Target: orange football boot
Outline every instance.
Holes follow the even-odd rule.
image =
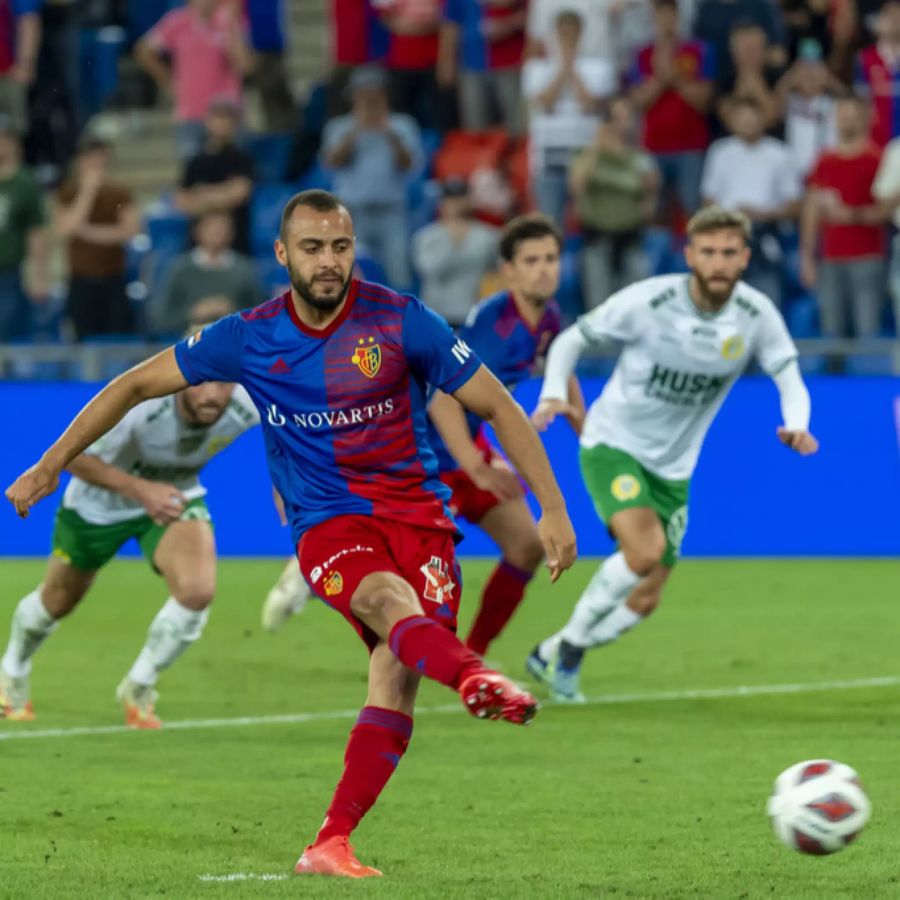
[[[125,713],[125,721],[127,726],[134,729],[149,730],[162,728],[162,723],[155,713],[155,703],[158,698],[157,692],[150,686],[137,684],[126,677],[117,688],[116,697]]]
[[[354,851],[346,836],[335,836],[319,844],[308,846],[299,860],[294,870],[295,874],[314,874],[353,878],[382,877],[382,872],[372,867],[365,866],[356,859]]]

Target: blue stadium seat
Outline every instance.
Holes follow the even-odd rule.
[[[889,355],[874,355],[852,354],[846,357],[845,364],[845,374],[859,376],[883,376],[892,374],[892,361]]]
[[[356,263],[362,274],[364,280],[390,286],[384,269],[381,265],[370,253],[363,245],[358,245],[356,253]]]
[[[179,252],[187,247],[189,235],[189,225],[187,217],[172,206],[171,202],[161,200],[149,210],[145,217],[145,226],[151,242],[151,246],[154,251],[163,249],[171,251]]]
[[[562,253],[560,287],[556,297],[567,321],[572,321],[584,311],[580,259],[577,251],[567,247]]]
[[[819,337],[818,316],[818,310],[815,297],[808,293],[794,298],[785,308],[785,319],[791,334],[798,339]]]
[[[254,256],[264,258],[271,255],[273,242],[278,234],[282,212],[286,203],[296,191],[295,186],[284,183],[256,185],[252,196],[250,213],[251,245]]]
[[[246,148],[254,160],[254,168],[257,181],[262,182],[280,182],[284,180],[293,138],[292,134],[277,133],[275,134],[258,134],[252,135],[247,139]]]
[[[289,286],[289,279],[286,271],[270,252],[267,258],[260,257],[255,260],[258,278],[267,299],[278,295]]]
[[[432,177],[433,173],[433,161],[435,156],[441,145],[442,139],[441,133],[433,129],[425,128],[421,128],[421,141],[423,149],[425,162],[424,167],[424,174],[428,177]]]
[[[407,195],[408,207],[410,211],[408,227],[411,234],[433,221],[437,214],[440,201],[440,186],[437,181],[420,178],[410,178],[407,187]]]
[[[332,176],[330,172],[323,168],[318,161],[300,177],[295,186],[296,191],[300,191],[312,189],[318,189],[331,190],[332,186]]]

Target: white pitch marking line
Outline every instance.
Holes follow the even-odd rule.
[[[202,874],[197,876],[198,880],[205,882],[229,882],[260,881],[267,882],[287,880],[290,876],[284,873],[263,873],[261,874],[237,872],[224,875]]]
[[[603,695],[587,698],[584,705],[602,706],[606,705],[747,697],[900,686],[900,676],[880,676],[867,678],[800,683],[737,686],[702,689],[691,689],[645,693]],[[262,725],[303,724],[334,720],[353,720],[359,715],[359,709],[318,712],[172,721],[166,722],[161,733],[180,730],[194,730]],[[38,730],[0,730],[0,742],[13,740],[131,733],[135,730],[123,725],[110,725]],[[463,712],[463,707],[456,704],[417,708],[416,715]]]

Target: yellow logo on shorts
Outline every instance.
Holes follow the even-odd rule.
[[[729,360],[737,360],[744,354],[744,341],[741,335],[734,335],[725,340],[722,345],[721,354],[724,359]]]
[[[61,548],[57,547],[52,550],[52,555],[64,561],[65,563],[70,564],[71,562],[71,556]]]
[[[342,592],[343,588],[343,580],[341,575],[338,571],[333,571],[328,575],[323,583],[323,586],[326,596],[333,596]]]
[[[638,479],[631,475],[627,474],[617,476],[612,482],[611,487],[611,492],[614,498],[620,501],[627,501],[635,498],[641,493],[641,485]]]
[[[354,351],[352,360],[366,377],[373,379],[377,374],[380,368],[382,357],[380,345],[374,343],[374,337],[370,336],[367,344],[361,337],[358,342],[360,345]]]

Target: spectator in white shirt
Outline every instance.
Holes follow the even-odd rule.
[[[784,120],[785,140],[792,152],[801,175],[807,175],[823,151],[837,143],[835,98],[846,94],[846,88],[828,69],[822,59],[821,47],[817,41],[808,39],[801,43],[798,59],[778,82],[776,92],[781,115]]]
[[[614,88],[614,69],[605,60],[581,56],[580,49],[584,21],[576,12],[564,11],[557,16],[556,27],[557,54],[551,59],[532,59],[526,63],[523,73],[523,92],[530,106],[530,160],[532,191],[538,208],[558,225],[562,226],[568,196],[567,175],[569,165],[576,152],[591,142],[600,119],[600,103],[603,97],[611,94]]]
[[[705,162],[701,190],[704,201],[744,212],[753,223],[752,256],[746,275],[747,281],[768,295],[777,305],[781,302],[782,254],[778,233],[779,225],[796,219],[802,192],[801,178],[790,149],[784,142],[765,135],[765,113],[754,98],[735,98],[729,118],[733,136],[718,140],[711,146]]]
[[[497,268],[498,234],[497,230],[474,219],[472,202],[466,182],[462,179],[449,179],[442,187],[442,198],[438,219],[421,229],[414,235],[412,245],[413,264],[421,279],[420,297],[425,304],[440,314],[455,328],[464,322],[472,307],[481,298],[481,284],[485,276]]]

